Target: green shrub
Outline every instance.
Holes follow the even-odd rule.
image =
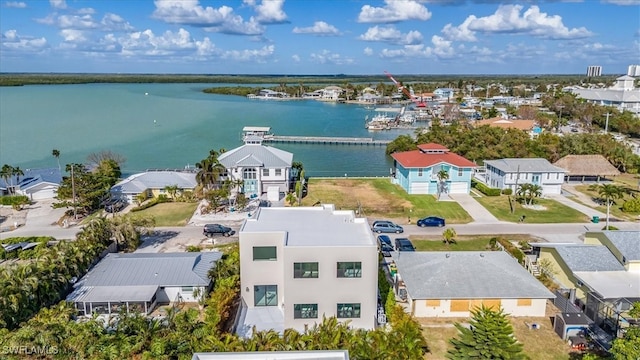
[[[499,237],[495,238],[491,238],[490,242],[494,239],[496,239],[497,242],[503,246],[506,251],[510,253],[513,257],[517,259],[520,264],[524,263],[525,254],[520,249],[515,246],[508,240],[502,237]]]
[[[171,199],[165,195],[164,194],[160,194],[159,196],[142,205],[135,207],[131,209],[131,212],[135,212],[147,209],[160,203],[171,202]]]
[[[610,225],[609,224],[608,229],[607,228],[606,224],[602,229],[603,230],[619,230],[617,227]]]
[[[505,189],[504,189],[500,192],[504,195],[512,195],[513,191],[511,188],[507,188]]]
[[[201,248],[198,246],[192,245],[190,245],[186,247],[186,252],[201,252]]]
[[[640,213],[640,197],[635,197],[635,198],[625,201],[622,206],[622,210],[623,212],[632,213]]]
[[[0,196],[0,205],[3,205],[10,206],[27,204],[30,202],[28,197],[24,195],[14,195],[12,196]]]
[[[501,195],[501,190],[497,188],[491,188],[484,184],[476,180],[472,179],[472,186],[487,196],[497,196]]]

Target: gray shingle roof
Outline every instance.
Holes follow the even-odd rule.
[[[640,231],[603,231],[604,234],[628,261],[636,261],[640,260]]]
[[[252,166],[261,166],[265,168],[280,168],[291,167],[293,159],[293,154],[273,147],[256,144],[247,144],[231,150],[224,153],[219,156],[218,161],[228,169],[233,167]]]
[[[414,299],[443,299],[506,298],[554,298],[553,294],[505,252],[499,251],[454,251],[452,252],[401,252],[393,254],[399,273],[405,284],[409,295]]]
[[[555,247],[559,255],[567,265],[572,272],[581,271],[624,271],[625,269],[606,246],[596,245],[565,245]]]
[[[195,188],[197,184],[196,177],[196,173],[192,172],[160,171],[149,171],[132,175],[125,179],[119,182],[111,188],[111,192],[122,193],[139,193],[147,189],[162,189],[168,186],[176,185],[181,189],[191,189]]]
[[[195,252],[191,253],[133,253],[127,254],[115,253],[109,254],[95,266],[78,282],[77,286],[146,286],[150,285],[163,286],[205,286],[209,284],[210,280],[207,275],[208,270],[215,266],[215,262],[221,258],[221,252]]]
[[[568,172],[564,169],[553,165],[545,159],[541,158],[503,158],[505,159],[491,160],[484,160],[485,165],[490,165],[506,173],[514,173],[518,172],[525,173],[535,172],[562,173]]]

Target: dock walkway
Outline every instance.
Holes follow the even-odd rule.
[[[324,144],[331,145],[329,144],[340,145],[362,145],[385,146],[391,142],[391,140],[375,140],[372,138],[346,137],[327,137],[305,136],[282,136],[271,135],[263,137],[263,143],[287,143],[310,144]]]

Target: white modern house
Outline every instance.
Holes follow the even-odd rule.
[[[136,312],[144,314],[150,313],[156,305],[178,302],[196,302],[198,292],[202,296],[208,292],[213,284],[207,273],[221,257],[223,253],[217,252],[153,253],[109,253],[74,285],[72,293],[68,295],[66,301],[73,302],[80,316],[89,316],[93,314],[112,315],[124,310],[128,313]]]
[[[397,252],[392,255],[398,272],[395,278],[395,288],[405,287],[407,294],[408,308],[412,316],[421,317],[469,317],[471,310],[482,305],[496,309],[501,308],[511,316],[525,316],[540,317],[545,316],[546,301],[556,297],[505,251],[438,251],[436,252]]]
[[[587,100],[587,102],[605,106],[611,106],[615,107],[620,111],[626,110],[632,112],[636,115],[640,115],[640,88],[635,88],[635,78],[627,75],[616,78],[616,83],[612,86],[608,88],[577,88],[572,90],[578,97]]]
[[[130,203],[134,203],[137,196],[143,193],[147,199],[166,193],[165,187],[170,186],[177,186],[179,194],[185,191],[193,191],[197,185],[196,177],[196,173],[192,171],[148,171],[140,173],[134,174],[119,182],[110,188],[111,198],[124,200]]]
[[[299,331],[322,321],[323,317],[335,317],[355,328],[372,329],[376,327],[377,305],[378,258],[376,241],[365,218],[357,218],[353,211],[335,210],[334,206],[325,204],[317,207],[287,207],[261,208],[244,222],[239,232],[242,312],[237,331],[241,336],[251,336],[253,326],[259,331],[273,329],[281,333],[287,328],[293,328]]]
[[[289,192],[292,181],[291,169],[293,161],[293,154],[270,146],[262,145],[262,139],[268,133],[266,129],[264,134],[258,134],[248,135],[245,130],[244,145],[222,153],[217,159],[226,169],[226,173],[221,175],[221,180],[242,181],[242,191],[248,196],[258,196],[276,187],[279,192]],[[261,130],[270,128],[257,128]]]
[[[486,170],[484,181],[489,187],[503,189],[512,189],[513,193],[515,194],[519,186],[527,183],[537,185],[542,188],[542,195],[555,194],[561,194],[561,186],[565,178],[566,170],[551,164],[546,159],[540,158],[507,158],[495,160],[484,160]]]

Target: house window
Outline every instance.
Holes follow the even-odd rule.
[[[337,306],[337,318],[360,318],[361,314],[361,304],[357,303],[346,303],[340,304],[340,302]]]
[[[255,179],[257,178],[256,173],[256,169],[254,168],[246,168],[248,169],[243,169],[243,179],[248,180]]]
[[[337,278],[361,278],[361,262],[337,262]]]
[[[547,180],[550,179],[550,173],[548,173],[547,172],[546,177]]]
[[[182,286],[181,288],[181,292],[193,292],[193,287],[191,286]]]
[[[270,172],[270,169],[262,169],[262,176],[269,176]]]
[[[255,246],[257,247],[253,247],[253,260],[261,260],[276,261],[277,259],[277,251],[275,246]]]
[[[462,168],[458,168],[458,177],[462,177],[463,175],[463,170]]]
[[[318,262],[304,262],[302,263],[294,263],[294,278],[318,278],[319,273],[318,270]]]
[[[423,169],[421,168],[418,169],[418,175],[416,176],[422,177],[423,175]]]
[[[278,299],[277,294],[277,285],[255,285],[254,288],[254,306],[277,306]]]
[[[275,169],[275,176],[282,176],[282,169]]]
[[[294,319],[301,319],[318,318],[318,304],[294,304]]]

